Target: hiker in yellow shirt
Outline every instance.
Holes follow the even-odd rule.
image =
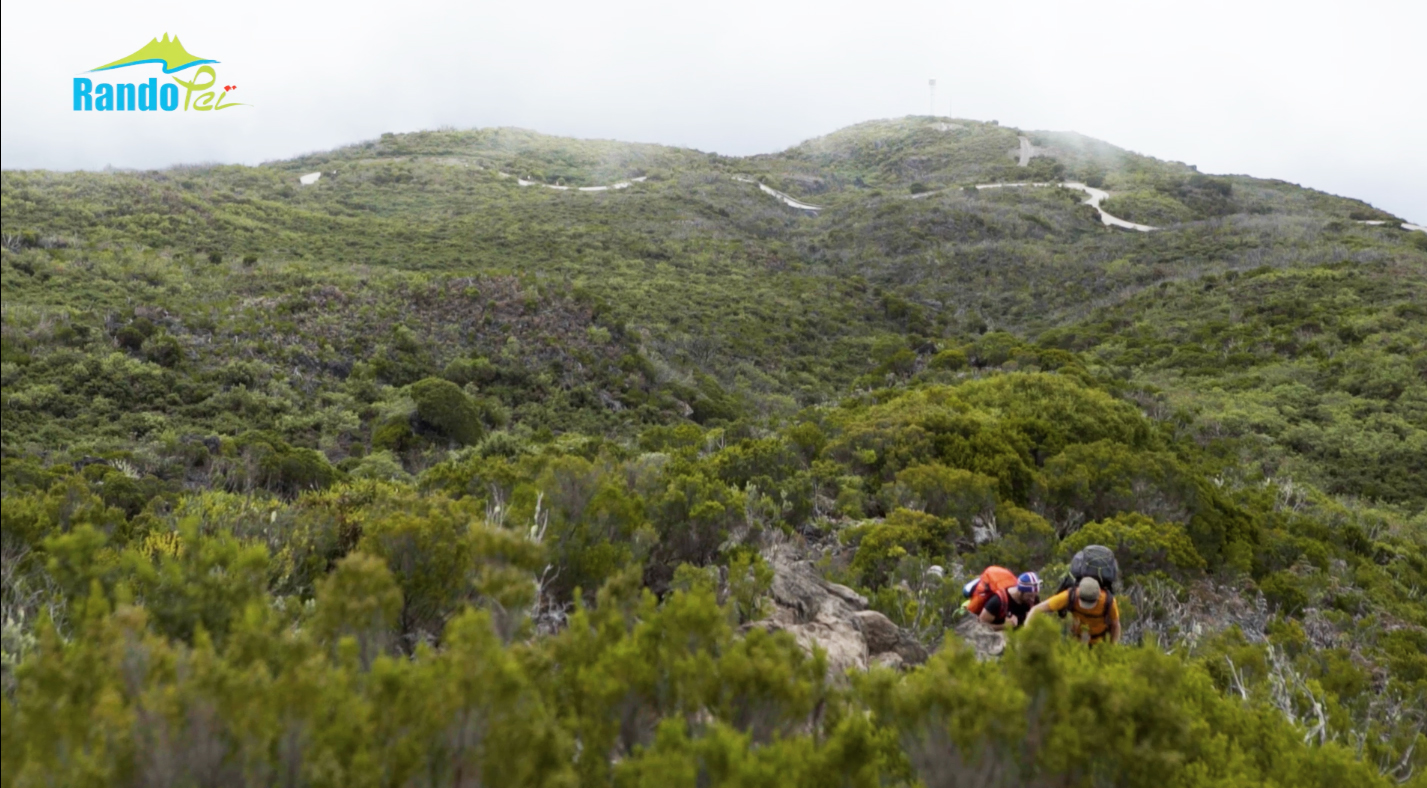
[[[1033,607],[1026,618],[1026,625],[1039,614],[1064,611],[1068,608],[1073,618],[1072,633],[1084,642],[1092,645],[1107,640],[1112,643],[1118,641],[1121,631],[1118,605],[1112,594],[1102,589],[1100,583],[1094,577],[1084,577],[1076,588],[1061,592]]]

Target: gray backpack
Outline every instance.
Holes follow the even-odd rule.
[[[1118,580],[1120,572],[1117,561],[1112,550],[1102,545],[1089,545],[1074,555],[1071,560],[1069,570],[1060,583],[1057,593],[1076,588],[1081,580],[1087,577],[1095,577],[1109,597],[1113,599],[1114,585]],[[1062,618],[1068,613],[1068,608],[1058,613]]]

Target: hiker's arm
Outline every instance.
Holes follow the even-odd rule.
[[[979,621],[995,630],[1003,630],[1008,624],[1013,617],[1008,614],[1007,618],[1001,623],[996,623],[996,617],[989,611],[983,608],[979,616]]]
[[[1121,625],[1117,614],[1109,621],[1108,632],[1108,640],[1112,643],[1117,643],[1120,637],[1121,631]]]
[[[1047,600],[1032,607],[1029,611],[1023,625],[1028,626],[1031,620],[1041,613],[1050,611],[1049,600]]]

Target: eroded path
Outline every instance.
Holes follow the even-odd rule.
[[[1130,222],[1105,212],[1101,207],[1101,203],[1110,197],[1107,191],[1076,182],[1055,183],[1051,182],[1020,182],[1022,183],[977,184],[976,189],[985,189],[1023,187],[1046,187],[1057,186],[1082,191],[1088,195],[1082,202],[1096,209],[1104,225],[1145,232],[1156,230],[1156,227]]]
[[[822,207],[804,203],[780,191],[771,188],[751,177],[734,175],[733,180],[745,183],[754,183],[764,192],[776,197],[789,206],[794,208],[816,212],[822,210]]]
[[[1414,231],[1427,232],[1427,227],[1405,222],[1400,225],[1403,230]],[[1358,220],[1357,223],[1374,226],[1383,226],[1389,224],[1386,220]]]
[[[581,187],[573,187],[564,185],[548,184],[538,181],[528,180],[515,176],[518,184],[522,187],[536,185],[555,190],[568,191],[572,190],[586,192],[595,192],[624,189],[630,187],[634,183],[646,181],[647,176],[642,176],[608,185]],[[500,171],[499,176],[508,178],[513,176]]]

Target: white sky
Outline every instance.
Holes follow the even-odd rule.
[[[1273,177],[1366,200],[1417,223],[1427,223],[1427,6],[1423,0],[1104,2],[1025,0],[1016,3],[727,0],[713,2],[416,0],[210,3],[10,0],[0,5],[0,165],[6,168],[158,167],[185,162],[258,163],[375,137],[384,131],[510,125],[556,134],[678,144],[729,154],[771,152],[859,121],[928,112],[927,78],[937,78],[936,112],[1033,129],[1075,130],[1156,157],[1196,164],[1201,171]],[[178,34],[192,54],[219,60],[218,83],[239,85],[232,98],[255,105],[216,113],[76,113],[71,110],[71,77],[130,53],[162,33]],[[157,74],[157,66],[141,66],[110,73],[132,82]]]

